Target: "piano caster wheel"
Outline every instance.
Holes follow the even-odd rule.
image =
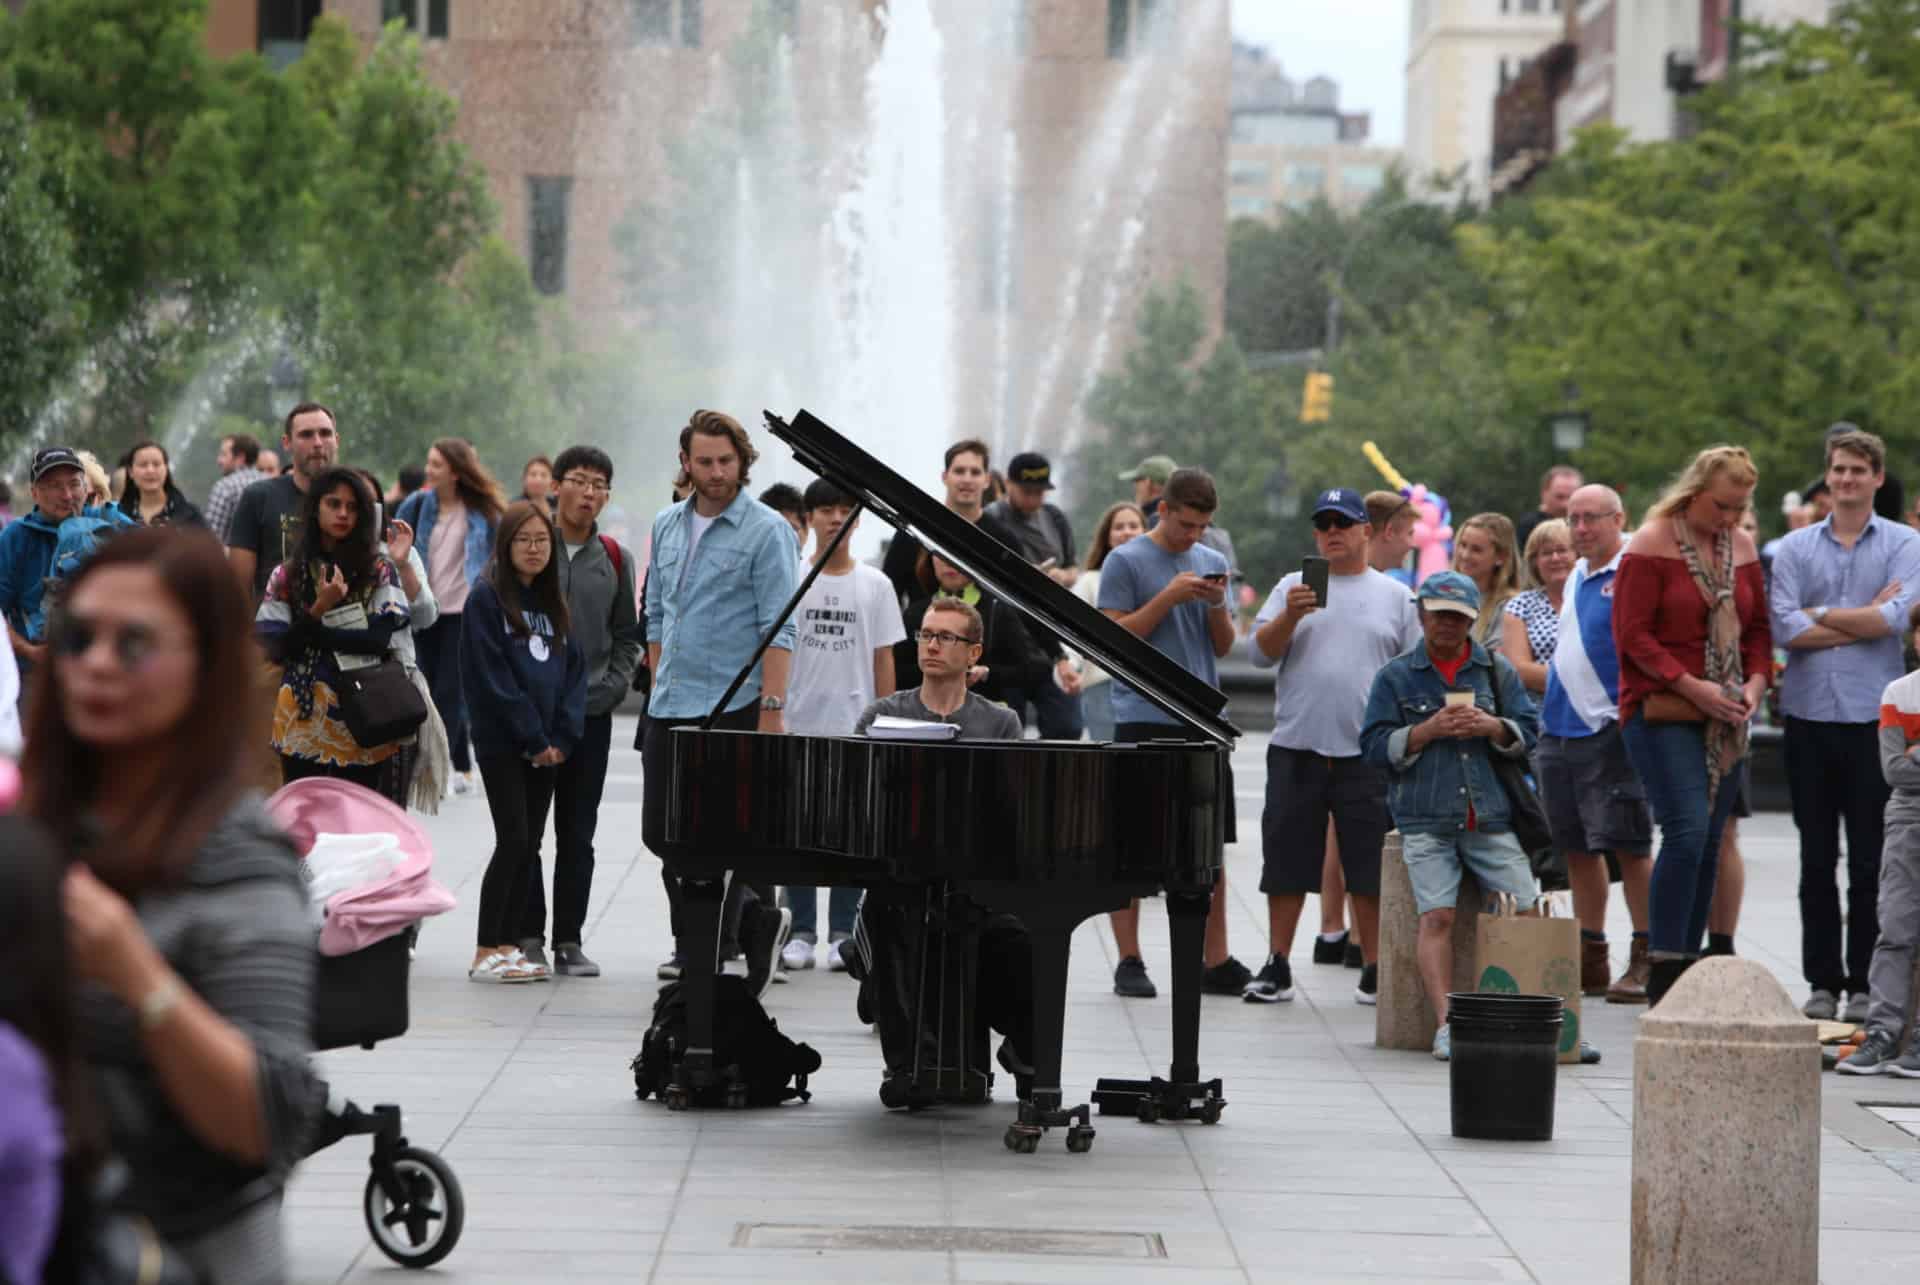
[[[1199,1119],[1203,1125],[1216,1125],[1220,1121],[1224,1104],[1217,1099],[1209,1099],[1199,1109]]]
[[[1003,1138],[1006,1148],[1018,1154],[1035,1154],[1044,1130],[1037,1126],[1026,1126],[1015,1124],[1009,1125]]]
[[[1136,1103],[1135,1110],[1136,1119],[1140,1122],[1147,1124],[1154,1124],[1159,1122],[1161,1118],[1161,1111],[1158,1103],[1149,1098],[1143,1097]]]
[[[679,1112],[688,1110],[692,1103],[691,1093],[686,1088],[676,1085],[669,1085],[664,1095],[664,1101],[670,1111]]]
[[[1097,1131],[1089,1126],[1077,1125],[1069,1128],[1066,1138],[1066,1148],[1069,1153],[1082,1154],[1090,1151]]]

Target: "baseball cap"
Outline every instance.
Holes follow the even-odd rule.
[[[1418,588],[1418,596],[1421,607],[1429,612],[1448,611],[1463,615],[1472,621],[1478,618],[1481,597],[1475,583],[1463,574],[1452,571],[1440,571],[1427,578]]]
[[[1162,454],[1147,457],[1130,470],[1118,474],[1118,480],[1127,482],[1145,479],[1164,485],[1178,466],[1170,456]]]
[[[1363,497],[1358,492],[1343,488],[1334,488],[1321,493],[1315,503],[1312,515],[1316,516],[1324,512],[1333,512],[1345,517],[1357,524],[1367,524],[1368,516]]]
[[[36,483],[54,469],[69,468],[84,472],[82,462],[72,449],[62,446],[52,446],[41,449],[33,456],[30,469],[30,480]]]
[[[1008,464],[1007,479],[1010,484],[1038,486],[1054,490],[1049,462],[1044,455],[1032,452],[1024,452],[1014,456]]]

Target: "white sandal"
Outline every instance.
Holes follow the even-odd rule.
[[[543,982],[551,979],[552,973],[548,965],[532,961],[519,948],[514,948],[507,955],[509,970],[517,970],[519,974],[508,980],[530,982]]]
[[[536,968],[516,950],[511,952],[492,952],[469,970],[469,980],[478,983],[508,984],[545,980],[544,976],[536,975],[532,970]]]

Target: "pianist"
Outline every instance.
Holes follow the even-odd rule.
[[[959,726],[959,740],[1019,740],[1023,730],[1019,715],[968,690],[968,674],[983,654],[983,621],[974,607],[956,598],[937,597],[928,605],[915,634],[922,685],[878,700],[869,705],[857,722],[856,734],[865,735],[877,717],[885,717]]]

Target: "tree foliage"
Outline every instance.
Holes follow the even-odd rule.
[[[447,433],[516,453],[539,428],[551,432],[546,318],[523,265],[493,237],[498,222],[483,172],[454,137],[456,103],[424,75],[417,41],[394,24],[366,51],[337,16],[319,19],[301,59],[283,74],[252,53],[223,61],[205,51],[206,0],[37,0],[13,20],[0,15],[0,83],[17,87],[0,106],[0,219],[43,224],[35,275],[0,275],[0,317],[31,312],[69,330],[76,361],[56,376],[9,363],[0,394],[21,399],[0,425],[0,444],[20,449],[28,421],[110,455],[138,436],[163,436],[179,449],[223,415],[239,415],[270,432],[268,371],[293,366],[306,393],[338,406],[350,457],[377,468],[418,460],[431,438]],[[7,234],[0,265],[21,245]]]

